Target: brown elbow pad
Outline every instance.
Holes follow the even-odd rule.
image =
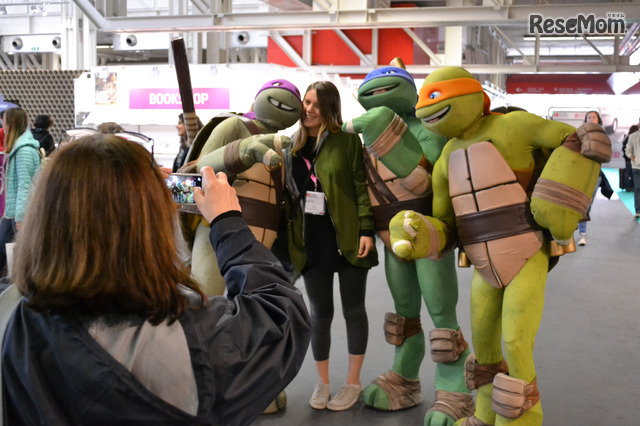
[[[600,125],[593,123],[585,123],[579,127],[576,131],[577,136],[580,142],[580,152],[583,156],[601,164],[610,161],[612,154],[611,142],[610,139],[604,130]]]

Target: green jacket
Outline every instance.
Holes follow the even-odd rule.
[[[357,258],[360,236],[369,233],[373,235],[374,227],[370,201],[367,190],[361,150],[362,144],[358,136],[353,134],[325,132],[320,139],[319,152],[315,166],[315,173],[322,186],[328,206],[328,212],[336,230],[336,237],[340,253],[354,266],[369,268],[379,264],[375,247],[366,258]],[[304,218],[302,200],[294,206],[292,201],[298,199],[299,194],[292,174],[292,155],[290,147],[283,150],[285,171],[285,187],[289,195],[287,209],[290,220],[288,226],[288,242],[291,261],[296,271],[300,272],[306,263],[306,253],[304,241]],[[292,209],[296,210],[294,215]]]
[[[22,222],[28,206],[30,190],[35,177],[40,169],[40,165],[39,142],[33,138],[32,133],[28,130],[18,138],[9,154],[6,169],[6,175],[5,188],[6,192],[4,218],[14,218],[16,222]]]

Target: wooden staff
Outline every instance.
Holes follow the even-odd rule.
[[[176,71],[183,112],[184,120],[187,136],[188,145],[191,145],[198,131],[197,117],[195,109],[191,81],[186,49],[183,37],[173,38],[171,42],[174,60],[174,65]],[[186,159],[189,160],[189,154]]]

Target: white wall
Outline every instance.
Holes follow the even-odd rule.
[[[158,108],[150,109],[130,109],[130,95],[133,89],[178,89],[178,84],[174,66],[146,66],[98,67],[83,75],[75,81],[75,100],[76,126],[81,127],[95,127],[102,122],[111,121],[117,122],[126,130],[139,132],[154,139],[156,156],[163,165],[171,165],[174,157],[179,148],[179,140],[175,127],[182,109],[180,104],[174,105],[169,109]],[[347,78],[341,78],[336,75],[324,74],[320,75],[293,68],[264,64],[241,64],[215,65],[190,65],[191,83],[195,92],[198,88],[226,88],[229,92],[229,102],[228,107],[217,109],[206,109],[196,104],[197,115],[205,123],[219,113],[228,111],[247,112],[258,90],[268,81],[276,79],[287,79],[298,87],[302,96],[310,83],[320,80],[330,80],[340,89],[343,103],[343,116],[345,120],[364,113],[353,94],[357,89],[357,83]],[[100,80],[109,76],[113,81],[98,88]],[[297,124],[290,129],[284,130],[284,134],[290,134],[297,128]],[[107,96],[109,90],[116,93]]]

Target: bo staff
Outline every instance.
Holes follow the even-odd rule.
[[[182,38],[173,38],[171,42],[174,60],[174,64],[176,72],[181,100],[188,143],[190,147],[198,131],[197,118],[195,110],[189,67],[184,39]]]

